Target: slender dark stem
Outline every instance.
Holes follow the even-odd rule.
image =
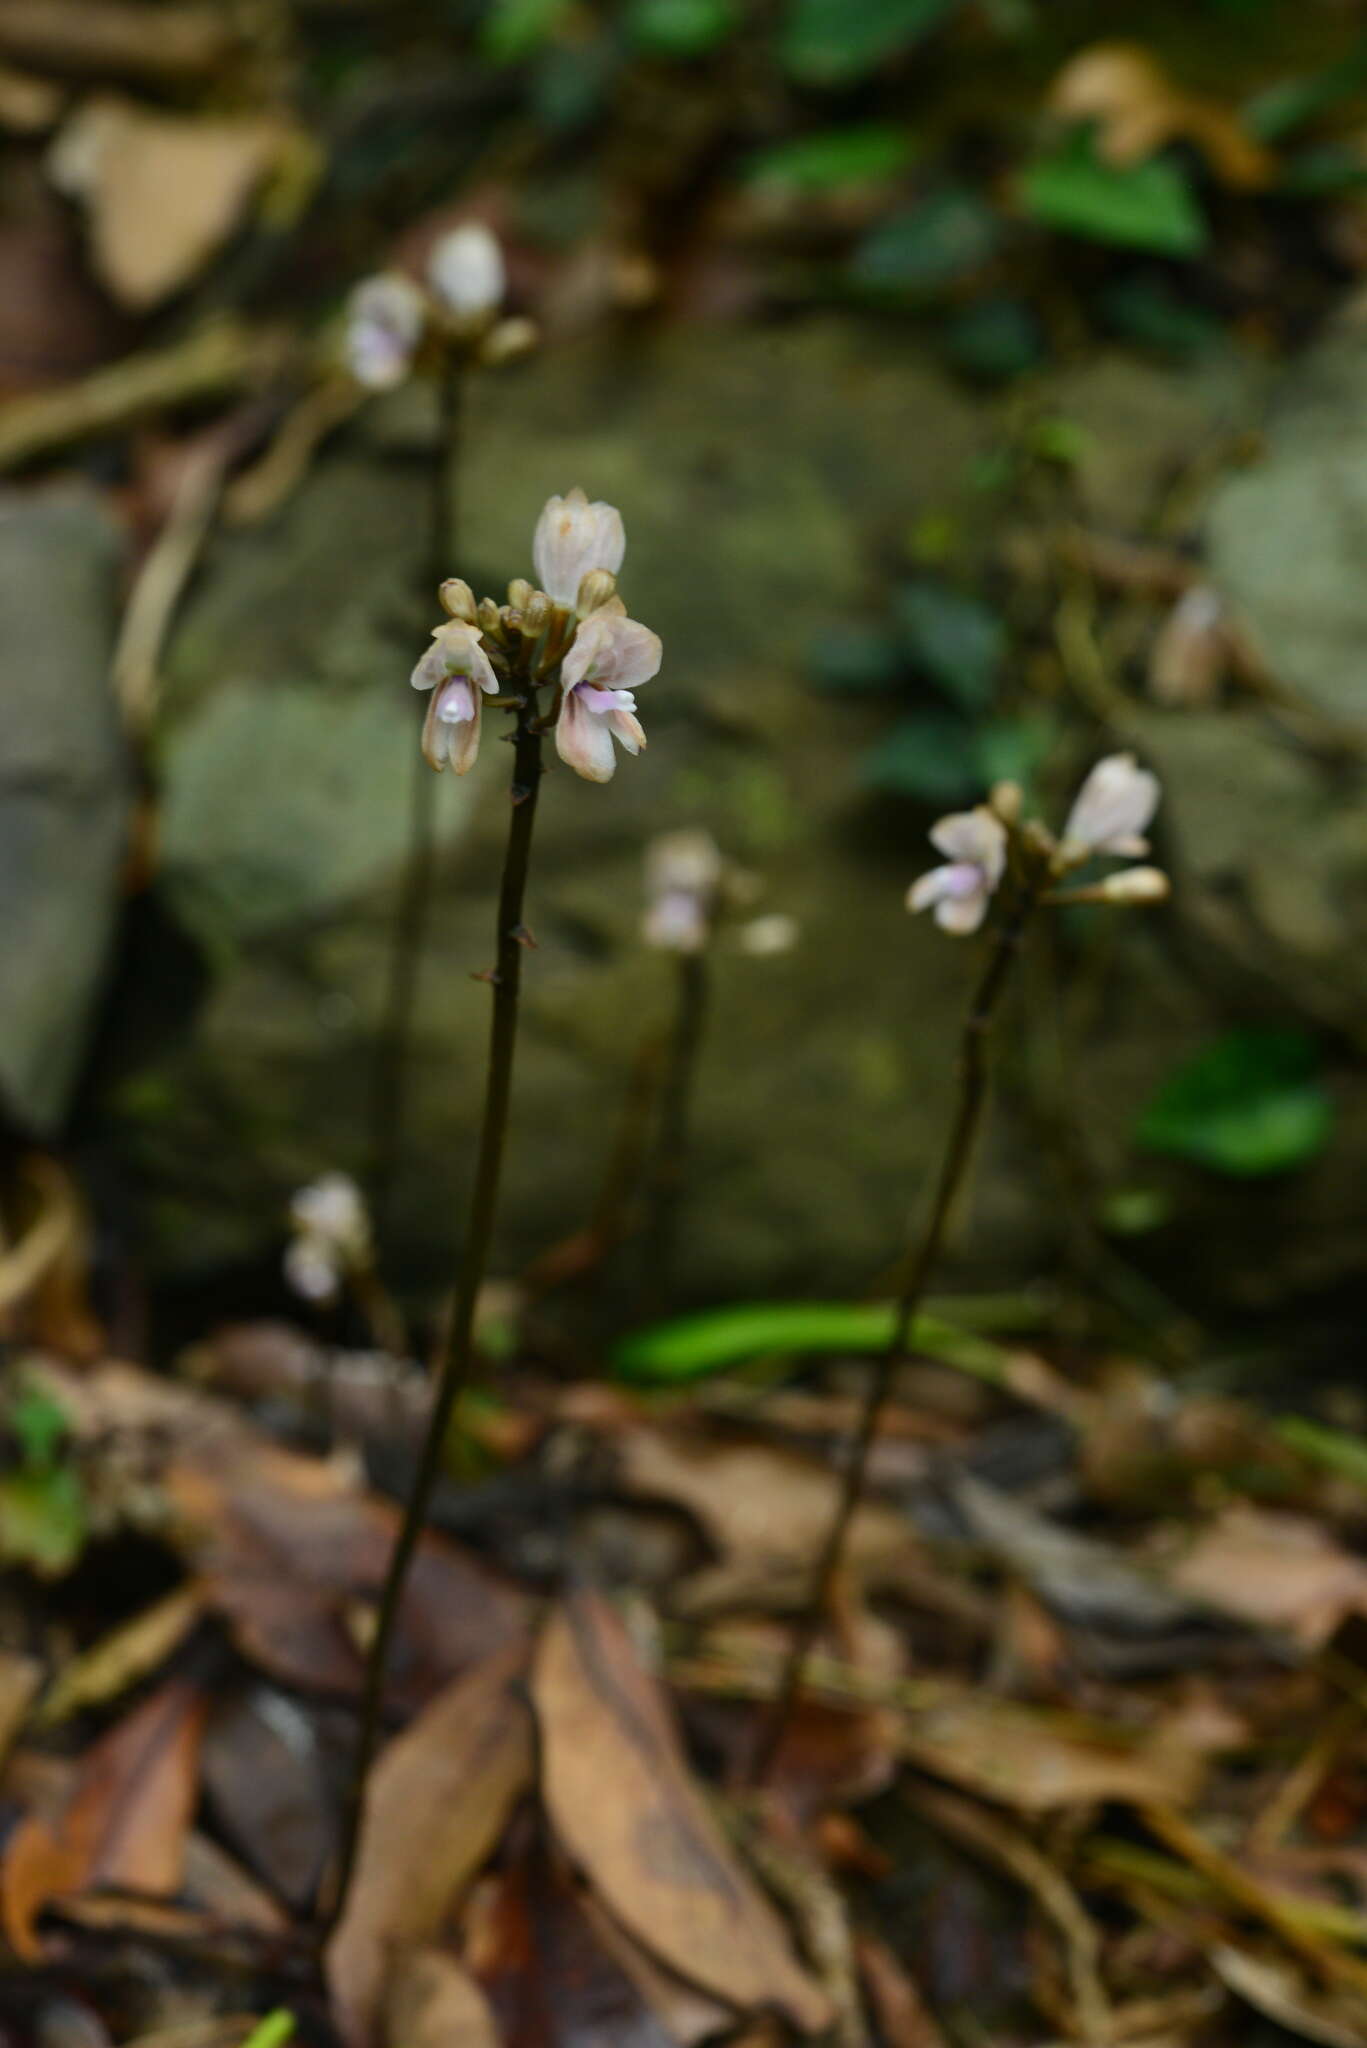
[[[519,712],[515,734],[511,817],[497,912],[497,946],[487,1080],[474,1183],[458,1271],[452,1316],[440,1368],[435,1402],[381,1596],[375,1636],[369,1649],[360,1724],[329,1929],[340,1920],[354,1872],[368,1775],[380,1733],[387,1662],[400,1611],[408,1571],[424,1526],[431,1494],[442,1465],[450,1423],[472,1374],[474,1322],[478,1294],[485,1274],[496,1213],[513,1072],[522,959],[528,937],[523,921],[523,907],[542,762],[542,739],[534,726],[535,704],[531,698]]]
[[[647,1219],[643,1243],[642,1272],[651,1295],[657,1299],[667,1292],[674,1259],[687,1170],[693,1097],[698,1060],[705,1030],[709,992],[709,971],[706,953],[702,950],[678,954],[676,1001],[662,1080],[658,1136],[647,1178]]]
[[[956,1201],[971,1164],[988,1090],[987,1037],[1036,901],[1036,888],[1022,884],[1000,921],[962,1027],[958,1051],[957,1096],[926,1227],[906,1268],[888,1346],[874,1362],[834,1513],[815,1566],[810,1592],[792,1639],[772,1706],[762,1723],[751,1766],[753,1781],[762,1782],[772,1768],[801,1690],[806,1664],[830,1607],[851,1523],[864,1493],[870,1457],[899,1365],[906,1357],[928,1280],[939,1258]]]
[[[418,984],[429,914],[435,853],[436,779],[416,746],[413,750],[407,856],[398,909],[393,928],[384,1008],[373,1073],[367,1182],[373,1219],[382,1242],[389,1228],[397,1169],[404,1152],[411,1045]],[[461,424],[462,364],[453,352],[440,369],[438,444],[433,470],[429,542],[424,576],[428,613],[434,609],[437,586],[456,571]]]

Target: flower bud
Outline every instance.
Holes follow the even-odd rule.
[[[496,637],[501,637],[502,618],[500,608],[492,598],[486,597],[480,600],[476,609],[476,620],[482,632]]]
[[[534,593],[534,587],[526,578],[518,577],[511,580],[508,587],[508,604],[520,612],[524,612]]]
[[[479,348],[479,360],[484,367],[501,367],[530,353],[538,344],[541,334],[534,322],[524,317],[513,317],[498,322],[484,338]]]
[[[1111,903],[1136,905],[1158,903],[1166,900],[1170,896],[1171,887],[1169,878],[1165,872],[1152,866],[1139,866],[1121,870],[1105,878],[1099,886],[1102,899]]]
[[[1019,783],[1011,780],[1001,780],[994,785],[989,796],[989,807],[1001,822],[1009,827],[1019,823],[1022,814],[1024,795]]]
[[[556,496],[548,500],[538,520],[533,539],[533,558],[539,583],[557,603],[574,606],[584,577],[595,568],[617,573],[626,548],[622,517],[615,507],[600,501],[590,503],[582,489],[576,488],[562,497]]]
[[[447,578],[441,585],[438,595],[443,608],[451,618],[473,625],[477,617],[477,606],[470,584],[458,577]]]
[[[616,593],[616,578],[611,571],[604,569],[593,569],[582,578],[579,585],[576,608],[580,617],[585,617],[607,604]]]
[[[550,599],[543,591],[533,590],[523,609],[524,630],[528,635],[539,636],[545,631],[550,623],[554,608]]]
[[[441,237],[432,249],[428,265],[428,281],[434,295],[445,310],[463,320],[492,316],[502,300],[506,286],[504,261],[498,240],[482,223],[468,222]]]

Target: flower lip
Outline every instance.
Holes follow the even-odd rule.
[[[932,908],[939,928],[957,935],[969,935],[980,927],[1005,867],[1007,836],[1004,825],[986,805],[970,811],[950,814],[936,822],[929,835],[936,848],[949,857],[945,863],[920,876],[907,892],[907,906],[913,913]]]

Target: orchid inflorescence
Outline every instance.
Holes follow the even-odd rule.
[[[452,355],[487,365],[504,362],[524,353],[537,339],[534,325],[522,317],[499,317],[506,291],[505,261],[497,238],[482,223],[466,222],[441,237],[431,250],[423,283],[398,270],[382,272],[358,283],[348,301],[344,343],[346,363],[357,383],[371,391],[393,390],[424,364]]]
[[[1022,797],[1017,784],[999,784],[986,804],[944,817],[931,828],[930,839],[947,861],[918,878],[907,894],[907,907],[915,912],[931,908],[941,929],[960,936],[978,930],[1004,877],[1014,869],[1026,875],[1033,890],[1050,903],[1154,904],[1167,898],[1169,877],[1154,866],[1129,866],[1091,883],[1060,889],[1058,884],[1097,857],[1139,860],[1150,851],[1145,836],[1162,794],[1156,776],[1138,766],[1132,753],[1105,756],[1087,775],[1058,838],[1037,820],[1021,821]]]
[[[448,619],[433,630],[432,643],[412,672],[413,687],[432,692],[421,743],[430,766],[466,774],[477,758],[484,696],[503,707],[524,710],[543,686],[552,692],[548,710],[537,719],[540,729],[554,728],[559,756],[580,775],[596,783],[610,780],[616,766],[615,743],[634,756],[647,744],[636,712],[634,690],[656,675],[662,658],[661,639],[647,627],[629,618],[616,591],[616,575],[626,550],[621,514],[577,489],[546,502],[533,537],[533,560],[540,587],[520,577],[511,581],[503,606],[488,596],[477,601],[469,585],[457,577],[443,583],[438,596]]]

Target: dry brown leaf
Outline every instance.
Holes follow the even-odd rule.
[[[5,0],[0,9],[0,47],[37,68],[105,77],[111,75],[167,79],[211,73],[227,56],[236,37],[233,25],[221,10],[213,6],[148,4],[143,0],[21,0]]]
[[[1348,1614],[1367,1613],[1367,1564],[1339,1547],[1328,1533],[1313,1521],[1239,1504],[1229,1509],[1205,1530],[1169,1573],[1171,1582],[1188,1593],[1248,1622],[1284,1631],[1309,1650],[1322,1646]]]
[[[1079,1716],[1048,1712],[968,1690],[907,1717],[901,1733],[902,1752],[922,1769],[993,1801],[1027,1813],[1043,1813],[1070,1806],[1109,1801],[1144,1804],[1156,1799],[1179,1807],[1193,1799],[1203,1774],[1203,1758],[1175,1742],[1142,1744],[1121,1731]]]
[[[1223,1982],[1245,2002],[1283,2028],[1306,2039],[1324,2044],[1324,2048],[1367,2048],[1367,2005],[1349,1996],[1330,1994],[1310,1986],[1302,1974],[1286,1963],[1259,1956],[1230,1945],[1222,1945],[1211,1951],[1210,1961]]]
[[[173,1680],[158,1690],[96,1744],[81,1762],[70,1798],[56,1821],[34,1816],[23,1820],[11,1839],[3,1866],[3,1918],[12,1947],[28,1961],[42,1956],[35,1924],[44,1907],[65,1895],[103,1884],[151,1894],[176,1892],[181,1879],[186,1839],[197,1794],[199,1753],[206,1703],[202,1695],[185,1681]]]
[[[110,1632],[60,1671],[40,1704],[35,1720],[39,1727],[51,1727],[80,1710],[105,1703],[153,1673],[185,1639],[206,1609],[204,1589],[193,1584],[177,1589]]]
[[[81,107],[58,136],[49,161],[55,183],[87,207],[94,269],[120,305],[145,312],[193,280],[236,226],[256,188],[281,153],[286,132],[278,119],[266,115],[230,119],[188,118],[154,112],[116,95],[99,95]]]
[[[921,1992],[892,1951],[874,1935],[863,1934],[856,1937],[856,1952],[881,2035],[890,2048],[945,2048],[945,2037],[922,1999]]]
[[[579,1593],[564,1601],[549,1620],[537,1657],[532,1692],[542,1738],[543,1794],[557,1837],[622,1926],[676,1973],[742,2012],[774,2008],[808,2032],[829,2021],[829,2004],[794,1959],[782,1922],[734,1855],[689,1771],[669,1709],[659,1686],[641,1666],[623,1623],[609,1604],[595,1593]]]
[[[431,1941],[450,1909],[455,1893],[476,1874],[496,1845],[513,1804],[532,1781],[532,1727],[516,1688],[526,1661],[520,1646],[505,1650],[445,1690],[382,1753],[369,1781],[357,1867],[343,1916],[329,1944],[326,1959],[327,1978],[345,2037],[355,2045],[372,2038],[393,1958],[405,1946]]]
[[[1056,77],[1049,96],[1050,110],[1064,119],[1096,122],[1098,151],[1108,161],[1121,167],[1139,162],[1175,141],[1187,141],[1203,153],[1214,175],[1235,189],[1256,189],[1269,183],[1276,169],[1273,158],[1241,125],[1236,114],[1219,102],[1182,91],[1153,56],[1139,46],[1108,42],[1088,47],[1074,56]]]
[[[1217,698],[1231,662],[1230,633],[1224,601],[1210,584],[1195,583],[1178,598],[1155,636],[1149,655],[1147,682],[1150,694],[1157,702],[1177,708],[1209,706]]]
[[[406,1952],[397,1961],[385,2001],[383,2037],[389,2048],[501,2048],[490,2007],[479,1987],[454,1957],[438,1949],[426,1948]]]

